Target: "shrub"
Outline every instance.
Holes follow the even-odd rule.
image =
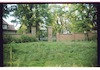
[[[21,35],[20,39],[21,37],[21,42],[28,42],[29,38],[29,37],[25,35]]]
[[[13,37],[10,35],[5,35],[3,38],[5,44],[10,43],[14,41],[16,43],[21,43],[30,42],[34,42],[38,41],[36,37],[32,36],[24,35],[19,36],[21,37]]]
[[[29,37],[31,38],[31,42],[34,41],[35,42],[39,40],[34,36]]]
[[[36,37],[33,36],[23,35],[19,38],[21,38],[21,42],[36,42],[37,41]]]
[[[3,39],[3,43],[8,44],[6,43],[10,43],[14,41],[14,38],[12,36],[8,35],[4,35]]]
[[[97,35],[96,34],[89,40],[96,41],[97,39]]]
[[[14,42],[17,43],[21,43],[21,38],[14,38]]]

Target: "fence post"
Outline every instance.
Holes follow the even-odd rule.
[[[59,41],[59,33],[57,31],[56,36],[56,41]]]
[[[12,66],[12,46],[10,46],[10,66]]]
[[[48,26],[48,41],[52,41],[52,27],[50,26]]]
[[[76,40],[75,37],[75,33],[73,33],[74,37],[74,42]]]

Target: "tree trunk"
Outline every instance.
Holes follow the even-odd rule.
[[[36,36],[38,39],[39,40],[40,40],[40,36],[39,31],[40,33],[39,26],[39,21],[37,20],[36,23]],[[36,13],[36,20],[37,18],[38,20],[39,14],[38,9],[38,5],[36,5],[36,10],[37,8]]]
[[[39,34],[40,30],[39,28],[39,24],[40,23],[36,22],[36,36],[38,39],[39,41],[40,39],[40,32]]]
[[[27,26],[28,30],[28,33],[31,33],[31,25]]]

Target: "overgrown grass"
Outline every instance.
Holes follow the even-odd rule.
[[[46,66],[59,67],[57,66],[66,67],[78,67],[76,66],[80,67],[81,65],[81,67],[85,66],[87,67],[96,66],[97,64],[97,42],[91,41],[81,41],[73,42],[67,41],[69,42],[38,42],[22,43],[18,43],[20,44],[14,43],[8,44],[4,44],[4,65],[7,66],[30,66],[28,67],[33,66],[37,66],[41,67]],[[10,55],[11,57],[10,52],[10,47],[12,47],[12,59],[11,61],[10,59]],[[11,62],[12,61],[12,64]]]

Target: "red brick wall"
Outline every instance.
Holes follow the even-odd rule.
[[[87,39],[87,36],[83,33],[79,33],[67,34],[61,34],[57,33],[56,37],[57,41],[61,41],[74,40],[83,40]],[[94,33],[88,33],[89,39],[93,37],[93,36],[98,34]]]
[[[48,28],[48,41],[52,41],[52,27],[50,25]]]
[[[13,37],[19,37],[23,34],[3,34],[6,35],[11,35]],[[32,36],[32,34],[26,34],[24,35]]]
[[[68,35],[64,34],[59,34],[59,40],[62,41],[69,40],[73,40],[74,39],[74,35],[72,34],[66,34]]]
[[[85,40],[86,37],[85,34],[81,33],[76,33],[74,34],[75,36],[75,40]]]

